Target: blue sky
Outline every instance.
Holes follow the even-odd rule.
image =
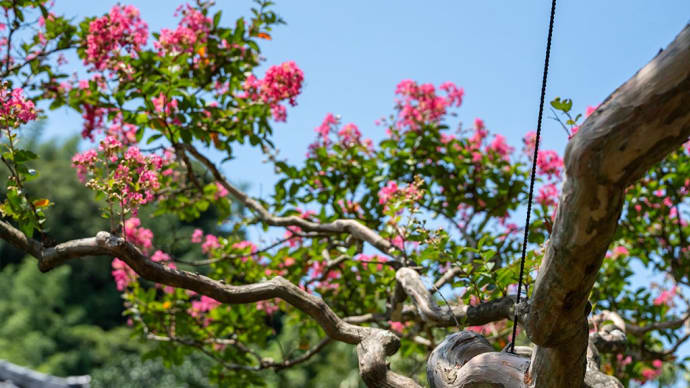
[[[288,24],[273,31],[273,40],[263,45],[266,66],[293,59],[305,72],[305,86],[296,108],[288,109],[288,123],[275,125],[275,140],[284,155],[295,163],[303,158],[307,146],[314,138],[313,130],[328,112],[342,115],[344,121],[356,123],[365,135],[377,139],[383,135],[383,129],[372,124],[376,119],[392,112],[394,87],[400,81],[407,78],[437,84],[450,80],[465,89],[465,100],[459,112],[461,121],[470,124],[476,116],[482,118],[491,131],[505,135],[511,144],[519,147],[524,133],[535,128],[550,1],[449,1],[423,2],[402,0],[393,2],[371,1],[279,1],[275,8]],[[560,96],[574,99],[574,111],[583,111],[587,105],[596,105],[665,47],[686,24],[690,15],[690,4],[687,0],[669,1],[579,1],[560,2],[557,9],[547,100]],[[242,176],[231,172],[233,166],[252,165],[252,192],[265,195],[273,183],[272,169],[250,150],[239,150],[237,161],[226,164],[231,180],[242,180]],[[176,2],[156,0],[136,0],[129,3],[136,5],[152,31],[177,25],[173,14]],[[58,13],[79,16],[100,15],[110,8],[111,2],[97,1],[58,0],[56,7]],[[49,114],[47,136],[77,133],[81,125],[76,114],[62,111]],[[543,146],[562,152],[566,142],[565,133],[551,120],[545,121]],[[218,1],[228,24],[238,15],[247,14],[251,1]]]
[[[265,66],[293,59],[305,72],[305,85],[297,107],[288,109],[288,123],[275,125],[275,141],[284,156],[294,163],[303,160],[307,145],[314,140],[314,129],[328,112],[340,114],[345,122],[355,122],[365,136],[380,139],[384,130],[372,124],[376,119],[392,112],[395,84],[404,79],[436,83],[451,81],[465,89],[464,104],[459,110],[460,120],[469,124],[477,117],[484,119],[488,129],[506,136],[511,146],[520,147],[522,135],[535,128],[550,1],[360,1],[279,1],[275,8],[288,24],[273,31],[273,40],[264,44]],[[645,1],[579,0],[558,3],[547,94],[547,101],[557,96],[573,98],[575,112],[583,112],[586,106],[598,104],[649,61],[677,35],[690,19],[690,0]],[[275,182],[271,167],[261,163],[261,157],[247,149],[239,149],[238,159],[223,166],[231,180],[251,183],[250,193],[266,197]],[[159,0],[136,0],[123,3],[136,5],[152,31],[177,25],[173,13],[178,3]],[[104,14],[113,4],[109,1],[57,0],[56,12],[79,17]],[[49,112],[45,136],[52,137],[78,133],[81,127],[79,116],[65,111]],[[545,119],[543,147],[564,151],[566,136],[554,121]],[[252,3],[246,0],[226,1],[218,0],[227,24],[247,12]],[[690,346],[686,345],[682,353],[690,353]]]

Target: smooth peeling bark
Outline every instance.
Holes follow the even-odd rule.
[[[457,306],[439,306],[431,293],[425,286],[418,271],[405,267],[396,271],[396,279],[407,295],[411,298],[415,305],[419,316],[424,322],[437,326],[453,326],[457,323],[461,326],[474,326],[507,319],[512,319],[514,314],[515,299],[511,297],[504,297],[474,306],[463,305]]]
[[[529,375],[532,385],[538,387],[580,387],[584,378],[587,343],[586,304],[606,251],[614,235],[623,204],[625,188],[636,181],[651,167],[684,143],[690,135],[690,26],[686,26],[671,44],[629,80],[606,99],[598,109],[585,121],[577,135],[568,144],[565,155],[565,179],[550,241],[540,267],[530,305],[526,327],[529,338],[537,345]]]
[[[450,335],[443,340],[431,353],[427,362],[427,378],[431,388],[448,388],[457,386],[458,380],[458,373],[462,367],[474,357],[480,354],[485,353],[492,352],[493,348],[485,338],[477,333],[468,331],[462,331]]]

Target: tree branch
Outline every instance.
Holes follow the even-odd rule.
[[[529,338],[538,345],[531,366],[530,374],[536,387],[562,387],[583,379],[585,372],[585,351],[587,346],[586,303],[608,246],[614,235],[623,204],[625,188],[641,177],[648,169],[686,141],[690,135],[690,64],[690,25],[686,27],[670,45],[628,81],[607,98],[597,111],[588,118],[567,146],[565,156],[565,180],[549,245],[541,264],[531,301],[527,330]]]
[[[123,239],[106,232],[99,232],[96,237],[69,241],[50,248],[42,248],[40,243],[25,236],[10,224],[0,221],[0,237],[16,247],[36,257],[39,262],[39,269],[44,272],[48,271],[72,258],[96,255],[117,257],[124,261],[140,276],[151,281],[174,287],[191,290],[226,304],[245,304],[275,298],[280,298],[313,318],[324,330],[329,338],[351,344],[356,344],[360,361],[360,374],[370,387],[419,387],[414,381],[389,370],[386,357],[395,353],[400,345],[400,339],[391,332],[375,328],[357,326],[344,321],[320,298],[310,294],[280,276],[264,282],[239,286],[229,285],[196,273],[166,267],[150,260],[134,246]]]
[[[234,197],[247,207],[257,214],[262,221],[269,225],[276,226],[296,226],[307,232],[336,233],[348,233],[358,239],[369,243],[383,253],[393,257],[394,248],[390,242],[371,229],[355,220],[349,219],[342,219],[327,223],[321,224],[307,220],[298,216],[279,217],[272,214],[257,201],[227,181],[214,164],[194,147],[188,144],[184,144],[185,150],[191,154],[209,170],[217,181]]]
[[[396,274],[396,279],[402,286],[405,292],[413,301],[417,308],[418,314],[424,322],[440,326],[454,326],[456,319],[462,325],[469,326],[480,325],[513,317],[515,300],[513,297],[507,297],[473,306],[464,305],[449,307],[439,307],[433,296],[424,285],[419,274],[410,268],[400,268]]]

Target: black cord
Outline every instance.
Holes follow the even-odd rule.
[[[547,78],[554,21],[555,14],[556,0],[552,0],[552,4],[550,16],[550,20],[547,41],[544,67],[542,83],[536,135],[533,158],[526,219],[523,242],[517,297],[517,304],[520,304],[520,299],[524,274],[524,268],[526,256],[526,249],[528,240],[530,220],[530,216],[532,204],[538,154],[543,112],[544,106]],[[515,339],[517,332],[518,313],[516,304],[513,324],[512,337],[510,348],[510,352],[514,354]]]

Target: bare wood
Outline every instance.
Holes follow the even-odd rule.
[[[427,378],[431,388],[443,388],[454,387],[457,381],[459,369],[477,355],[484,353],[492,352],[493,348],[484,337],[476,333],[468,331],[461,331],[448,336],[432,351],[427,362]]]
[[[316,223],[297,216],[280,217],[272,214],[258,201],[248,195],[230,183],[221,173],[212,161],[205,156],[190,144],[185,144],[185,149],[193,155],[196,159],[207,167],[217,181],[234,197],[258,215],[262,221],[269,225],[276,226],[296,226],[307,232],[336,233],[348,233],[358,239],[369,243],[383,253],[395,257],[393,254],[394,248],[391,243],[373,230],[353,219],[341,219],[328,223]]]
[[[457,374],[457,383],[448,387],[466,388],[481,387],[522,388],[527,387],[525,377],[530,361],[528,358],[509,353],[499,352],[490,352],[481,354],[473,358],[460,369]]]
[[[449,308],[445,306],[439,306],[431,293],[424,285],[419,274],[415,270],[405,267],[396,271],[396,279],[402,286],[406,294],[410,296],[417,308],[418,313],[423,321],[440,326],[454,326],[456,321],[462,326],[482,325],[488,323],[513,318],[515,299],[509,296],[474,306],[461,305]]]
[[[344,321],[320,298],[310,294],[280,276],[264,282],[238,286],[230,285],[220,282],[199,274],[166,267],[150,260],[134,246],[123,239],[106,232],[99,232],[96,237],[68,241],[51,248],[42,248],[39,242],[28,238],[10,224],[0,221],[0,237],[37,258],[40,270],[46,272],[73,258],[97,255],[117,257],[124,261],[139,275],[148,280],[174,287],[192,290],[227,304],[245,304],[275,298],[280,298],[312,317],[324,330],[329,338],[351,344],[358,344],[358,355],[360,359],[360,374],[370,387],[419,387],[413,380],[390,371],[387,367],[386,357],[395,353],[400,345],[400,339],[389,331],[375,328],[357,326]],[[382,374],[382,366],[386,368]]]
[[[610,96],[584,123],[579,132],[568,144],[565,155],[565,178],[552,235],[540,268],[530,305],[529,318],[526,326],[528,336],[537,346],[529,372],[535,387],[580,387],[584,378],[587,342],[585,306],[607,248],[613,237],[622,208],[625,188],[638,179],[652,166],[687,140],[690,135],[690,27],[686,27],[669,46]]]

